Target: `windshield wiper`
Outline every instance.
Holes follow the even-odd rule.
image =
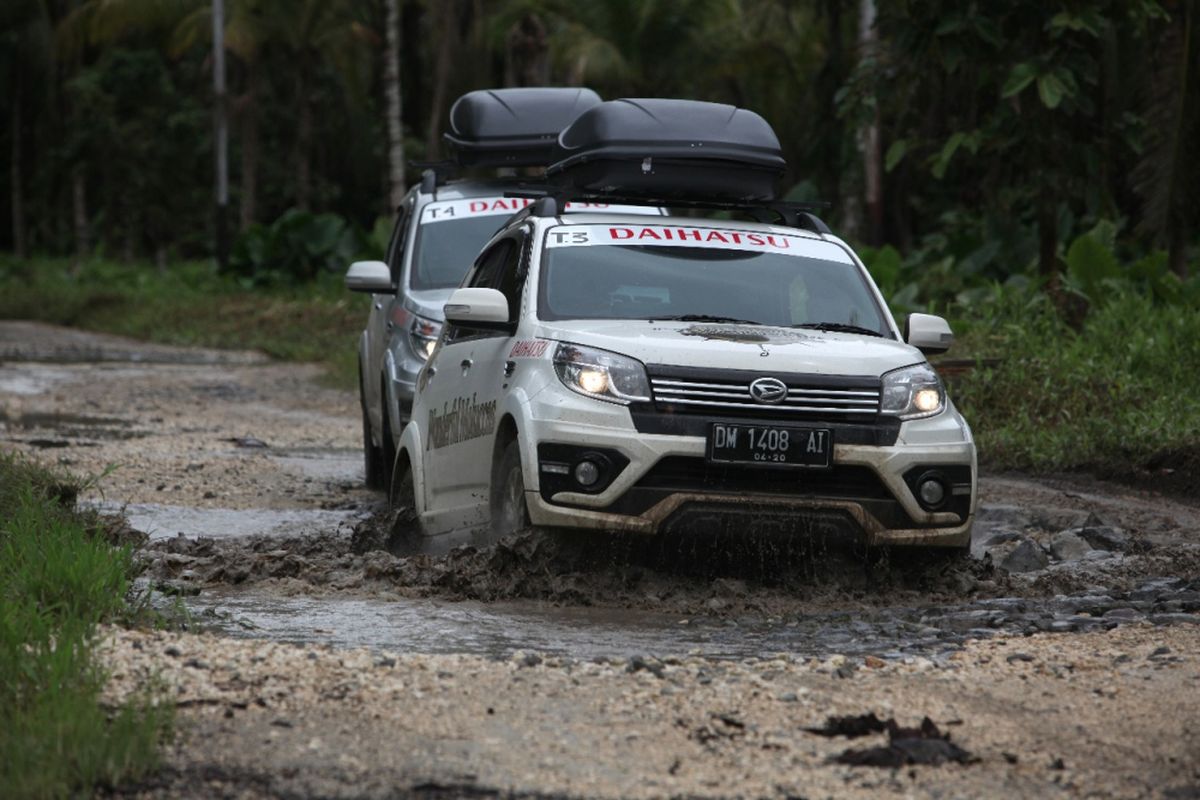
[[[696,314],[683,314],[685,315],[662,316],[653,317],[650,321],[674,321],[697,322],[727,323],[755,325],[762,325],[763,323],[753,320],[743,319],[730,317]]]
[[[810,323],[796,324],[789,327],[795,328],[816,330],[834,332],[853,333],[873,336],[882,338],[883,334],[871,329],[851,324],[832,322],[820,322],[816,323]]]

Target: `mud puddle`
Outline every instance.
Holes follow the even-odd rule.
[[[693,654],[711,658],[742,658],[782,653],[811,657],[941,658],[972,639],[1105,630],[1132,623],[1200,625],[1200,548],[1189,544],[1153,546],[1126,532],[1086,521],[1070,541],[1087,552],[1065,551],[1060,531],[1043,553],[1036,529],[1015,532],[1012,510],[985,514],[973,558],[943,559],[918,551],[868,558],[848,547],[824,546],[760,548],[769,543],[706,537],[682,541],[583,537],[527,531],[486,547],[462,546],[443,556],[401,556],[379,549],[388,517],[359,509],[345,512],[334,530],[322,530],[315,511],[299,515],[310,531],[300,530],[278,512],[238,512],[244,521],[279,523],[281,529],[244,535],[159,537],[144,549],[148,577],[166,591],[181,595],[198,623],[230,635],[424,653],[466,653],[501,658],[526,650],[582,658]],[[1045,561],[1027,570],[1020,548],[1035,548]],[[196,531],[220,522],[200,517]]]
[[[147,534],[151,542],[182,536],[186,538],[233,539],[259,536],[300,537],[347,526],[347,531],[368,512],[349,510],[272,509],[237,509],[151,504],[123,505],[101,502],[90,504],[100,512],[123,515],[131,527]]]
[[[448,602],[438,600],[289,596],[252,590],[205,592],[186,601],[197,625],[234,636],[425,654],[463,653],[503,659],[522,651],[584,659],[690,655],[718,659],[765,657],[784,652],[792,656],[823,658],[832,655],[902,661],[919,655],[937,661],[955,652],[969,639],[1017,637],[1039,632],[1073,633],[1106,630],[1132,623],[1200,625],[1200,582],[1162,578],[1146,581],[1132,592],[1054,597],[1044,601],[1010,597],[936,606],[797,612],[776,618],[703,616],[691,619],[645,610],[556,606],[537,602]]]

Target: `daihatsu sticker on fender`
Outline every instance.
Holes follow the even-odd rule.
[[[535,202],[532,198],[482,197],[466,199],[432,202],[423,207],[421,219],[422,224],[474,217],[491,216],[510,216]],[[567,203],[566,210],[570,212],[594,212],[651,215],[660,215],[661,211],[657,207],[616,205],[601,203],[573,203]]]
[[[682,247],[767,252],[802,257],[849,262],[848,256],[836,245],[807,238],[782,234],[699,227],[648,225],[582,225],[557,227],[548,231],[547,247],[560,247],[605,245]]]

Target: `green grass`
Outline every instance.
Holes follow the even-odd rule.
[[[1157,304],[1138,292],[1129,292],[1091,310],[1078,332],[1064,324],[1045,293],[1000,292],[965,314],[955,327],[966,334],[949,356],[999,359],[999,364],[952,379],[951,395],[974,429],[982,462],[993,467],[1041,471],[1075,469],[1130,470],[1163,450],[1200,447],[1200,311],[1189,306]]]
[[[148,266],[96,261],[84,265],[77,276],[71,274],[69,261],[44,259],[21,261],[0,257],[0,318],[37,320],[171,344],[260,350],[279,359],[317,362],[325,367],[329,385],[350,389],[357,385],[356,349],[358,336],[366,322],[369,300],[365,296],[353,294],[343,289],[340,276],[324,275],[315,283],[269,289],[249,289],[233,278],[218,275],[212,265],[205,263],[179,263],[163,271]]]
[[[170,731],[172,708],[152,704],[149,686],[145,698],[117,709],[105,709],[98,701],[106,678],[93,653],[96,624],[123,618],[130,610],[125,602],[134,566],[129,548],[113,548],[98,535],[99,518],[73,510],[76,483],[14,455],[0,453],[0,782],[5,798],[56,798],[90,794],[95,786],[112,786],[144,776],[158,765],[158,744]]]

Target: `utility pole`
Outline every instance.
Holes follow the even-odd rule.
[[[222,270],[226,267],[229,253],[228,228],[228,132],[224,40],[224,0],[212,0],[213,40],[213,72],[216,175],[215,180],[215,230],[217,263]]]
[[[400,0],[385,0],[385,23],[384,84],[388,141],[389,187],[389,212],[393,213],[399,208],[406,191],[404,149],[402,121],[402,91],[400,70],[401,20]]]
[[[883,239],[883,169],[880,134],[880,116],[877,102],[870,121],[859,133],[859,146],[862,154],[865,185],[866,222],[864,239],[872,246],[879,246]],[[859,59],[878,55],[879,42],[876,27],[876,0],[861,0],[859,23]]]

